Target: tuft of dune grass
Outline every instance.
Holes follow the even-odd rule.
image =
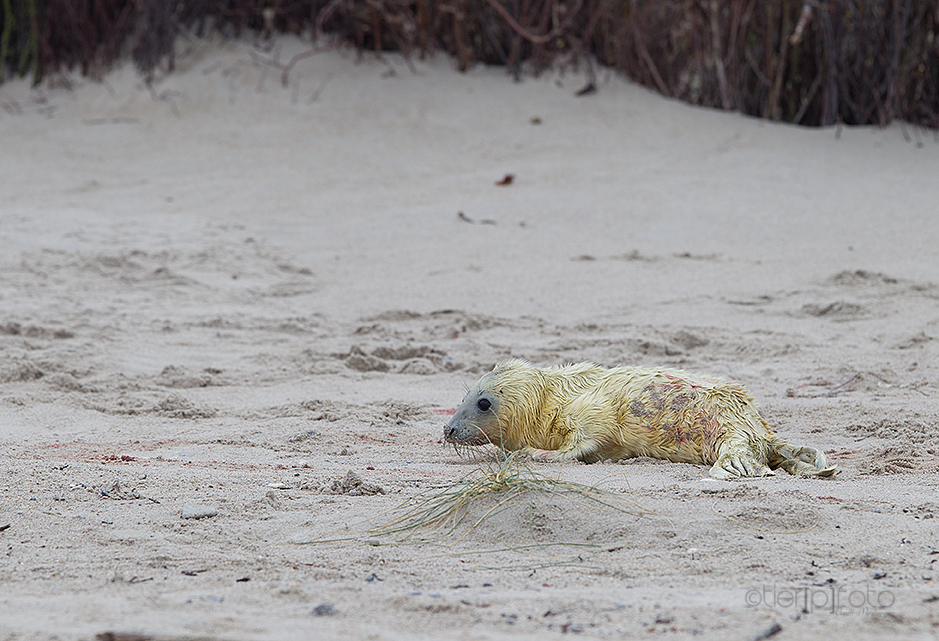
[[[451,537],[462,524],[469,523],[468,529],[456,539],[461,539],[487,519],[510,507],[528,502],[538,494],[564,497],[582,505],[586,509],[604,508],[632,515],[645,515],[654,513],[619,494],[591,486],[564,480],[536,471],[527,463],[525,455],[518,452],[500,452],[493,458],[483,459],[480,465],[455,482],[438,486],[407,501],[393,510],[394,518],[370,530],[369,534],[376,536],[396,536],[403,542],[415,537],[423,540]],[[479,515],[479,506],[484,503],[489,506]]]

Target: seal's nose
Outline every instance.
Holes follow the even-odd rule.
[[[444,433],[446,441],[453,441],[456,433],[456,428],[448,424],[444,426]]]

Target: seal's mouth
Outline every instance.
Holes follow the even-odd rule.
[[[444,441],[458,447],[467,446],[478,446],[490,443],[490,440],[483,430],[475,426],[470,429],[448,423],[444,427]]]

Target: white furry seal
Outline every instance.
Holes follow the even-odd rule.
[[[589,463],[601,460],[647,456],[678,462],[711,465],[710,475],[720,479],[771,475],[777,467],[795,475],[827,477],[836,473],[836,467],[827,465],[824,453],[812,448],[795,446],[776,436],[758,412],[756,403],[741,385],[712,377],[690,374],[679,370],[624,367],[606,369],[589,362],[540,369],[515,358],[498,365],[474,384],[444,430],[445,440],[458,446],[492,444],[506,450],[524,450],[536,457],[555,460],[576,459]]]

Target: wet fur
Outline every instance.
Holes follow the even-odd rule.
[[[717,478],[764,476],[779,468],[796,475],[830,476],[837,470],[827,466],[824,455],[815,449],[795,446],[776,436],[760,415],[755,402],[741,385],[677,370],[628,367],[606,369],[589,362],[539,369],[517,359],[499,364],[470,388],[459,408],[445,428],[445,439],[459,447],[492,444],[509,451],[524,450],[536,457],[555,460],[576,459],[589,463],[604,460],[646,456],[678,462],[712,465],[710,474]],[[482,398],[490,405],[485,411],[479,407]]]

